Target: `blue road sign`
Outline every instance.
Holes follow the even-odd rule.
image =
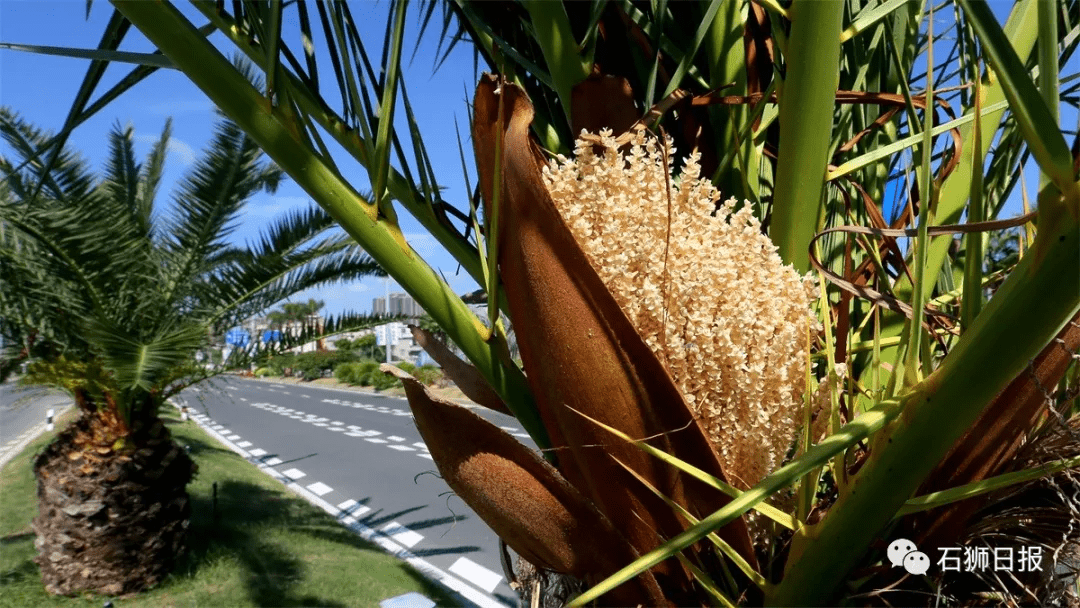
[[[250,334],[245,330],[237,328],[227,331],[225,337],[225,342],[231,345],[243,347],[250,341]]]

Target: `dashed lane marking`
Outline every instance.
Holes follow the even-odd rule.
[[[349,499],[339,504],[338,507],[344,515],[355,517],[359,517],[372,510],[371,508],[365,505],[360,504],[354,499]]]
[[[420,534],[413,531],[396,521],[392,521],[379,530],[396,542],[410,549],[425,538]]]
[[[307,489],[319,496],[323,496],[333,491],[334,489],[321,482],[315,482],[315,483],[308,485]]]
[[[450,566],[449,571],[465,579],[490,594],[498,585],[502,578],[502,576],[464,557],[460,557],[454,564]]]
[[[277,456],[254,462],[260,470],[282,483],[292,491],[336,518],[364,539],[378,545],[390,554],[410,564],[426,577],[457,593],[467,602],[479,608],[505,608],[504,604],[490,596],[491,591],[484,593],[411,552],[408,548],[388,537],[385,532],[374,530],[356,519],[372,509],[353,500],[347,500],[336,507],[323,499],[310,489],[303,487],[291,479],[288,475],[303,472],[293,469],[282,474],[272,467],[283,463]],[[477,564],[480,570],[469,567],[470,560],[454,564],[459,571],[468,573],[475,578],[472,582],[480,588],[480,582],[488,583],[491,575],[499,576]],[[210,434],[245,458],[252,458],[251,453],[237,446],[208,426],[214,420],[204,416],[202,426],[209,430]],[[430,459],[430,454],[417,454]],[[402,534],[404,530],[397,529],[392,531]]]
[[[298,469],[294,468],[283,472],[283,475],[293,480],[299,479],[306,476],[306,473]]]

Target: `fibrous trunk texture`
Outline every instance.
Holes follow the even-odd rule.
[[[191,510],[186,488],[198,468],[188,455],[176,444],[160,419],[136,425],[118,450],[103,441],[100,418],[86,414],[60,434],[33,463],[37,480],[39,513],[33,522],[38,554],[34,561],[39,565],[46,590],[52,594],[71,595],[87,590],[113,596],[134,593],[160,582],[170,572],[183,549]]]

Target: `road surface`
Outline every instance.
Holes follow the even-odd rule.
[[[216,388],[203,387],[185,390],[175,402],[190,407],[199,422],[247,454],[261,467],[288,482],[343,521],[364,534],[375,532],[375,542],[400,549],[451,578],[451,584],[465,586],[472,604],[492,608],[517,605],[517,595],[508,585],[500,563],[497,537],[443,482],[414,424],[406,399],[303,385],[273,383],[229,376],[214,381]],[[513,418],[474,405],[473,411],[513,434],[532,447],[536,447]]]

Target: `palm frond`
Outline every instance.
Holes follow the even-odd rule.
[[[165,161],[172,131],[172,117],[167,119],[161,135],[154,144],[146,161],[142,166],[142,171],[139,177],[139,182],[137,212],[147,227],[147,232],[153,238],[152,216],[154,204],[160,185],[164,170]]]
[[[174,199],[179,211],[167,228],[165,250],[175,260],[164,286],[165,299],[171,299],[184,284],[205,270],[200,262],[227,246],[225,241],[236,227],[241,206],[249,197],[260,191],[274,192],[284,173],[274,166],[258,162],[262,154],[257,145],[231,122],[222,122],[217,125],[210,148],[181,181],[178,193]]]

